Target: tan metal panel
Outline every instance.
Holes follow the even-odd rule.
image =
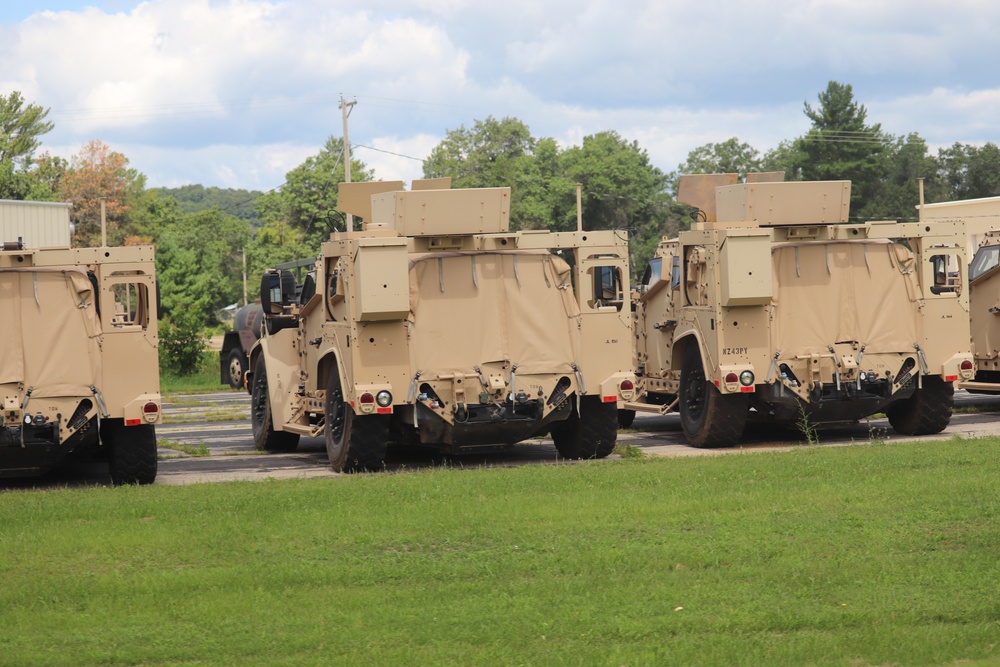
[[[769,230],[729,230],[721,247],[720,257],[721,277],[721,305],[725,307],[766,304],[772,300],[772,275],[770,270],[772,240]]]
[[[510,200],[510,188],[477,188],[450,190],[428,190],[385,193],[372,197],[372,222],[390,227],[405,236],[458,235],[507,232],[509,228]]]
[[[745,183],[779,182],[784,182],[784,171],[776,171],[774,172],[755,172],[746,174]]]
[[[342,212],[362,217],[366,222],[372,222],[372,196],[377,194],[395,191],[403,189],[403,181],[377,181],[373,182],[362,182],[342,183],[338,184],[338,196],[337,209]]]
[[[401,238],[385,238],[383,239],[359,239],[357,249],[353,259],[354,263],[355,293],[357,317],[360,321],[396,320],[404,319],[409,311],[409,287],[407,273],[407,241]]]
[[[0,200],[0,241],[16,241],[21,237],[25,247],[35,248],[54,247],[70,247],[70,222],[69,213],[72,205],[66,203]]]
[[[412,191],[423,190],[450,189],[452,181],[451,177],[438,177],[440,178],[422,179],[416,179],[412,181],[411,188]]]
[[[719,222],[755,221],[760,225],[829,224],[848,222],[850,195],[850,181],[818,181],[814,182],[777,182],[733,185],[717,188],[716,214]]]
[[[716,189],[717,187],[737,184],[739,174],[731,173],[725,174],[711,174],[681,175],[678,181],[678,188],[677,201],[700,209],[705,215],[705,222],[716,222]]]
[[[974,255],[976,250],[983,241],[986,233],[992,230],[1000,229],[1000,197],[983,198],[926,204],[922,207],[917,207],[920,221],[943,220],[962,220],[966,222],[967,240],[967,253],[970,258]]]

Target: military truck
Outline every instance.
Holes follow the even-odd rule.
[[[560,456],[574,459],[607,457],[617,438],[617,409],[634,395],[635,376],[631,367],[631,316],[625,294],[630,279],[626,234],[616,231],[583,231],[578,213],[578,230],[573,232],[509,231],[510,188],[451,189],[448,183],[415,181],[409,192],[398,182],[340,184],[338,208],[365,221],[361,230],[331,234],[298,297],[289,271],[271,270],[262,276],[261,297],[265,323],[263,336],[250,352],[251,419],[256,447],[266,450],[292,450],[301,436],[324,436],[330,465],[339,472],[382,468],[388,442],[403,447],[426,447],[450,454],[491,450],[550,432]]]
[[[947,427],[952,413],[954,382],[972,378],[973,366],[967,322],[970,299],[962,278],[966,261],[964,226],[956,222],[914,223],[879,222],[849,223],[850,181],[784,182],[780,174],[751,175],[741,184],[735,174],[682,176],[677,200],[697,208],[699,221],[673,239],[663,239],[642,278],[635,304],[635,344],[640,396],[625,406],[625,411],[677,412],[688,443],[698,447],[728,446],[740,441],[747,420],[816,426],[853,422],[878,412],[885,412],[894,431],[908,435],[936,433]]]
[[[970,263],[968,274],[970,298],[970,317],[972,344],[975,366],[974,380],[960,383],[961,387],[976,393],[1000,393],[1000,230],[985,232],[979,247]]]
[[[259,300],[238,308],[234,315],[234,326],[232,330],[225,333],[220,351],[220,384],[227,384],[234,389],[244,389],[245,375],[248,365],[248,354],[253,345],[260,337],[263,315]],[[315,264],[316,258],[308,258],[276,265],[276,269],[287,269],[299,274],[296,278],[296,299],[303,283],[305,269],[311,270]]]
[[[155,426],[162,419],[159,386],[154,250],[148,246],[87,248],[27,248],[19,241],[8,241],[0,249],[0,387],[0,476],[23,476],[43,473],[71,455],[105,454],[109,457],[111,480],[116,484],[153,483],[157,470]]]
[[[225,333],[219,354],[220,360],[220,384],[227,384],[234,389],[243,389],[246,371],[248,367],[247,359],[250,350],[259,338],[262,319],[262,310],[259,302],[254,302],[238,308],[234,316],[234,329]]]

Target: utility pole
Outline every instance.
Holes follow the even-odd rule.
[[[348,130],[348,119],[351,110],[356,103],[356,100],[347,103],[341,94],[340,99],[339,107],[342,113],[344,161],[345,169],[345,182],[351,183],[351,175],[350,144]],[[353,214],[346,214],[346,225],[348,233],[353,231]]]
[[[100,201],[101,203],[101,227],[102,243],[102,247],[107,247],[106,220],[106,199],[102,197]]]
[[[241,250],[242,255],[243,281],[243,305],[247,306],[248,304],[247,271],[246,254],[245,246]]]

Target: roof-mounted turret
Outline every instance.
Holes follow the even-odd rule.
[[[851,185],[850,181],[783,182],[783,172],[749,173],[745,183],[738,183],[738,174],[714,174],[682,175],[679,180],[677,201],[698,208],[702,214],[702,222],[723,225],[738,223],[759,226],[807,225],[844,223],[848,221]]]
[[[450,189],[450,178],[412,181],[412,190],[404,192],[401,181],[360,183],[341,183],[338,192],[338,210],[364,218],[366,229],[392,229],[403,236],[453,236],[483,233],[501,233],[509,230],[511,188],[486,188]]]

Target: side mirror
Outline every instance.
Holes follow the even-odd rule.
[[[269,270],[263,274],[260,289],[260,298],[262,309],[264,314],[280,314],[282,310],[281,274],[275,270]]]

